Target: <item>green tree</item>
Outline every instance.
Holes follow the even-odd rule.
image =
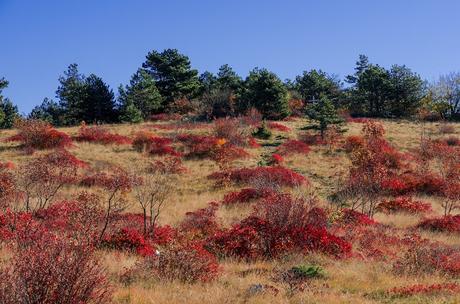
[[[125,106],[124,110],[121,114],[119,119],[123,122],[135,123],[139,123],[143,121],[143,117],[142,113],[134,104],[130,103]]]
[[[389,75],[391,90],[389,93],[389,102],[387,108],[390,115],[396,117],[405,117],[410,116],[416,113],[417,109],[421,106],[420,102],[424,95],[424,83],[420,76],[413,72],[405,66],[393,65],[389,71]]]
[[[270,119],[281,119],[286,117],[290,114],[288,102],[288,91],[287,89],[277,75],[265,69],[260,69],[256,68],[250,72],[244,83],[243,87],[240,91],[239,96],[239,105],[240,111],[246,111],[253,107],[260,111],[265,118]]]
[[[3,129],[10,128],[13,126],[15,119],[19,117],[18,110],[16,106],[7,98],[5,98],[2,94],[3,89],[7,88],[9,83],[8,81],[3,78],[0,78],[0,129]]]
[[[49,122],[50,123],[55,126],[60,126],[64,124],[64,112],[62,107],[58,103],[51,99],[45,98],[40,106],[34,107],[31,112],[28,116],[31,119],[37,119]]]
[[[212,73],[208,71],[204,71],[199,77],[200,87],[200,96],[203,96],[204,94],[208,94],[212,91],[216,89],[217,81],[217,77]]]
[[[343,120],[339,116],[336,109],[330,99],[326,95],[322,95],[319,99],[309,104],[307,111],[307,116],[318,124],[314,127],[319,130],[322,138],[324,138],[325,131],[327,130],[330,125],[339,125],[343,123]]]
[[[367,56],[362,54],[360,54],[357,63],[356,61],[355,72],[353,75],[347,75],[345,81],[351,84],[355,84],[358,80],[360,76],[369,66],[369,61]]]
[[[87,77],[79,73],[77,64],[71,64],[66,72],[59,79],[60,85],[57,90],[56,94],[59,99],[59,104],[64,114],[63,124],[68,125],[74,125],[83,121],[92,123],[95,122],[113,122],[117,121],[117,113],[115,106],[114,93],[101,78],[93,74]]]
[[[241,78],[228,64],[225,64],[220,67],[218,72],[217,75],[217,81],[216,79],[217,84],[220,89],[229,89],[233,91],[237,90],[241,87],[242,83],[242,79]]]
[[[188,57],[179,53],[177,49],[167,49],[162,52],[153,51],[148,53],[146,60],[143,64],[143,68],[149,72],[153,78],[160,93],[165,99],[167,104],[168,104],[177,99],[184,98],[193,98],[199,93],[200,85],[197,70],[191,68],[191,64]]]
[[[126,115],[126,111],[128,111],[128,107],[130,107],[129,111],[132,112],[134,106],[141,114],[141,118],[144,119],[151,115],[159,112],[163,107],[163,99],[158,90],[153,79],[149,73],[144,70],[140,69],[131,77],[130,84],[124,87],[120,86],[119,91],[119,97],[121,116]]]
[[[316,70],[314,69],[310,71],[304,71],[302,75],[296,77],[296,81],[295,86],[296,90],[300,93],[303,99],[308,101],[313,100],[319,99],[321,95],[324,95],[331,99],[337,99],[340,95],[341,91],[341,85],[339,80],[333,75],[329,75],[321,70]]]

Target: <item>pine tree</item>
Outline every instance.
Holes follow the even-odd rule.
[[[330,99],[323,95],[322,95],[319,100],[315,101],[311,104],[309,106],[307,110],[307,116],[311,119],[317,122],[315,128],[319,130],[322,138],[324,138],[325,131],[327,130],[330,125],[339,125],[343,123],[343,120],[339,116],[336,109]]]

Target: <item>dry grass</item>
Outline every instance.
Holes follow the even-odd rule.
[[[221,303],[390,303],[389,299],[367,295],[397,286],[405,286],[410,284],[442,282],[445,278],[436,276],[420,277],[401,277],[393,274],[388,264],[377,263],[356,259],[341,261],[316,255],[289,257],[282,260],[249,264],[230,260],[222,262],[221,276],[214,282],[206,284],[185,285],[178,282],[169,283],[159,282],[136,282],[128,286],[123,285],[118,278],[125,268],[134,264],[137,258],[128,254],[101,251],[101,254],[116,288],[114,302],[139,304],[144,303],[188,303],[192,304]],[[223,189],[214,187],[214,182],[206,178],[210,174],[218,169],[211,161],[191,160],[184,160],[188,172],[179,178],[160,218],[161,224],[175,225],[182,220],[186,212],[205,207],[210,201],[220,201],[226,192],[238,189],[234,187]],[[286,158],[286,165],[308,177],[312,182],[309,189],[296,189],[300,192],[313,192],[324,200],[333,190],[340,178],[345,176],[349,163],[344,152],[339,151],[328,153],[325,148],[314,147],[308,155],[295,155]],[[115,164],[135,170],[146,161],[146,157],[127,146],[104,145],[87,143],[75,143],[70,151],[79,158],[96,167],[109,163]],[[326,279],[314,281],[304,292],[291,294],[285,285],[272,281],[273,271],[284,269],[299,263],[315,263],[323,266],[328,274]],[[387,139],[399,149],[408,152],[419,144],[421,126],[413,122],[403,121],[384,121]],[[376,214],[376,220],[384,224],[401,229],[413,227],[420,220],[419,216],[403,214]],[[19,150],[16,143],[7,143],[0,141],[0,161],[10,161],[19,164],[30,158]],[[460,295],[449,296],[394,299],[394,303],[460,303]],[[232,208],[221,208],[218,213],[224,225],[228,225],[248,214],[252,206]],[[249,296],[246,289],[253,284],[269,284],[281,290],[277,296],[267,293]],[[252,158],[238,162],[238,166],[251,166],[256,165],[262,154],[273,151],[274,147],[263,147],[249,150]],[[460,236],[448,234],[422,232],[424,237],[454,245],[460,245]],[[149,124],[139,125],[113,125],[108,127],[111,131],[124,135],[131,135],[140,129],[151,129]],[[293,130],[289,133],[273,132],[277,135],[293,138],[308,121],[300,120],[282,122]],[[440,123],[426,123],[425,128],[428,135],[433,138],[445,137],[439,131]],[[358,135],[363,124],[353,123],[347,125],[347,135]],[[442,214],[439,202],[428,197],[420,198],[433,204],[434,214]],[[0,140],[12,135],[15,131],[1,131]],[[62,196],[70,196],[79,189],[67,188]],[[64,128],[63,131],[73,135],[77,133],[78,128]],[[153,130],[158,135],[172,134],[170,130]],[[139,208],[133,201],[128,211],[139,212]],[[460,135],[460,124],[454,124],[455,133]],[[208,129],[197,129],[190,132],[199,133],[209,132]],[[4,260],[8,252],[2,251],[0,255]]]

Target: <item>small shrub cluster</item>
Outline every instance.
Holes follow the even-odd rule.
[[[249,131],[247,127],[243,124],[242,120],[234,118],[221,118],[214,121],[213,133],[216,138],[225,139],[229,143],[233,145],[242,146],[247,145],[248,135],[249,137]]]
[[[197,135],[189,134],[179,134],[176,139],[183,144],[185,148],[185,156],[193,158],[203,158],[210,157],[215,148],[217,144],[219,139],[212,136]]]
[[[165,158],[161,160],[155,160],[154,162],[150,163],[149,170],[151,173],[172,174],[179,174],[184,172],[187,170],[183,165],[181,159],[178,157],[171,156]]]
[[[75,138],[76,141],[85,142],[97,143],[102,144],[115,144],[119,145],[126,144],[131,144],[130,138],[117,134],[110,133],[107,129],[101,126],[95,126],[89,127],[85,124],[82,124],[79,130],[78,134]]]
[[[132,143],[134,149],[139,152],[145,152],[154,155],[164,156],[168,155],[178,157],[182,155],[174,149],[171,145],[173,141],[171,139],[162,137],[158,137],[148,132],[143,131],[137,133]]]
[[[277,152],[282,155],[301,154],[307,155],[310,151],[310,147],[308,145],[301,141],[297,140],[287,140],[277,148]]]
[[[52,125],[47,122],[39,120],[18,120],[15,124],[15,126],[18,130],[18,134],[6,140],[9,141],[17,141],[22,142],[23,146],[26,151],[31,152],[36,149],[40,150],[44,149],[63,148],[71,146],[72,142],[71,138],[65,133],[58,131],[52,127]]]
[[[138,254],[144,256],[149,256],[154,254],[154,249],[152,245],[148,243],[142,234],[136,229],[135,229],[125,227],[105,237],[102,242],[102,246],[118,250],[127,250]]]
[[[386,200],[382,202],[377,205],[377,211],[385,213],[403,212],[412,213],[424,213],[432,211],[431,204],[419,201],[415,201],[410,197],[398,197],[392,200]]]
[[[402,287],[396,287],[391,289],[387,292],[390,296],[395,297],[408,297],[416,295],[429,295],[441,293],[456,293],[460,292],[460,285],[456,283],[441,283],[437,284],[418,284]]]
[[[425,219],[420,222],[417,226],[419,228],[432,231],[449,232],[453,232],[460,233],[460,215],[454,215],[456,216],[449,215],[445,216]]]
[[[180,231],[184,233],[193,238],[202,238],[213,234],[219,230],[219,225],[216,218],[216,213],[219,207],[219,204],[215,202],[211,202],[206,208],[199,209],[195,211],[189,212],[186,213],[185,218],[181,223],[179,227]]]
[[[288,132],[292,130],[288,127],[282,124],[272,121],[271,120],[268,124],[268,127],[271,129],[283,132]]]

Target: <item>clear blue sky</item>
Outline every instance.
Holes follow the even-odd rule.
[[[360,0],[320,0],[312,1],[231,0],[227,1],[173,0],[152,1],[130,0],[121,1],[113,0],[0,0],[0,77],[7,77],[11,86],[3,92],[26,113],[46,97],[55,97],[58,77],[70,63],[76,62],[84,74],[94,73],[100,76],[115,90],[120,83],[126,83],[143,61],[148,51],[155,49],[176,48],[190,57],[194,68],[215,72],[221,64],[228,63],[243,77],[254,67],[265,67],[277,73],[282,79],[293,78],[306,69],[319,68],[342,77],[352,72],[358,53],[369,55],[370,61],[387,67],[394,63],[407,65],[426,79],[433,80],[440,74],[460,69],[460,1],[456,0]]]

